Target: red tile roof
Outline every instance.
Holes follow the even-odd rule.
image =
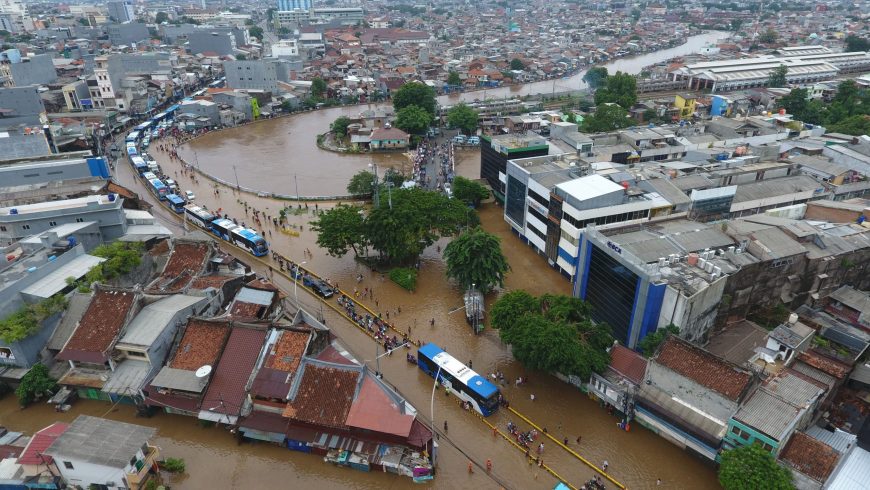
[[[835,468],[840,457],[839,453],[830,446],[801,432],[795,432],[780,455],[780,459],[789,466],[819,482],[825,482]]]
[[[636,352],[621,345],[616,345],[611,351],[611,362],[609,367],[621,375],[627,378],[637,384],[642,384],[648,361]]]
[[[372,132],[370,138],[372,141],[381,140],[408,140],[409,135],[403,131],[397,128],[375,128]]]
[[[799,354],[798,359],[813,367],[839,379],[843,379],[852,369],[846,364],[824,356],[813,351],[807,351]]]
[[[233,302],[232,307],[228,313],[231,316],[235,318],[254,319],[258,319],[268,310],[268,306],[261,305],[253,303],[249,303],[240,301]]]
[[[674,336],[669,336],[655,359],[657,363],[674,371],[685,377],[721,394],[730,400],[738,401],[752,378],[750,373],[704,350]]]
[[[132,292],[98,289],[95,293],[77,328],[62,350],[56,357],[61,360],[70,360],[82,362],[101,364],[108,360],[107,354],[111,349],[123,326],[128,313],[134,304],[135,296]]]
[[[202,408],[207,409],[218,403],[222,403],[226,405],[231,413],[238,413],[247,395],[248,381],[252,374],[264,344],[267,332],[263,330],[241,327],[234,327],[223,351],[202,402]]]
[[[381,385],[366,375],[359,394],[352,404],[345,423],[349,426],[371,431],[399,436],[405,438],[409,436],[414,419],[413,415],[403,413],[403,408],[398,406],[393,399],[388,396]]]
[[[174,281],[171,284],[161,288],[164,291],[177,291],[182,289],[189,281],[179,280],[175,280],[181,277],[193,277],[201,271],[209,254],[209,247],[207,242],[202,242],[198,243],[176,243],[171,255],[161,275],[163,282]]]
[[[319,360],[336,364],[354,365],[354,362],[350,360],[343,356],[340,352],[330,345],[322,351],[317,355],[316,359]]]
[[[229,324],[225,322],[212,322],[200,320],[190,320],[183,337],[179,344],[174,359],[169,363],[169,367],[193,371],[205,365],[214,365],[223,350],[225,342],[230,332]]]
[[[55,440],[67,430],[69,424],[58,422],[42,429],[35,434],[19,456],[17,463],[24,465],[47,465],[52,463],[52,457],[43,453]]]
[[[300,421],[316,425],[343,428],[354,399],[361,372],[356,369],[344,369],[319,365],[308,361],[304,366],[296,393],[283,412],[283,416]]]
[[[209,288],[209,287],[220,288],[227,282],[233,280],[235,276],[212,274],[213,275],[200,276],[194,279],[191,283],[191,288],[201,290]]]

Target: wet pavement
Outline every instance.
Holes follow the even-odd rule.
[[[271,229],[270,246],[292,261],[307,261],[305,267],[349,290],[367,287],[374,291],[374,297],[363,300],[371,309],[391,314],[390,321],[402,330],[411,329],[411,338],[436,342],[464,362],[472,359],[475,370],[484,374],[500,369],[509,381],[523,374],[532,380],[526,387],[505,386],[502,390],[513,406],[560,439],[567,436],[573,448],[596,465],[608,459],[611,474],[630,488],[651,488],[660,477],[668,488],[718,488],[713,468],[639,426],[627,433],[616,428],[617,421],[580,391],[546,374],[525,371],[513,358],[492,328],[475,337],[460,311],[449,313],[462,305],[460,288],[445,280],[440,251],[448,241],[443,240],[424,251],[419,272],[418,291],[410,294],[355,261],[351,254],[341,258],[330,257],[315,246],[316,234],[308,229],[308,222],[313,219],[314,203],[310,203],[307,213],[289,216],[289,222],[303,228],[298,238]],[[439,392],[435,398],[435,419],[438,429],[447,419],[450,430],[448,437],[459,449],[445,444],[435,488],[552,488],[556,479],[527,462],[523,454],[501,439],[494,438],[490,430],[473,415],[460,409],[456,400]],[[274,457],[294,468],[303,466],[321,488],[348,486],[364,488],[373,476],[331,468],[317,457],[267,447],[249,455],[247,446],[238,447],[228,433],[208,438],[211,450],[233,462],[227,467],[246,475],[233,478],[253,478],[246,472],[257,471]],[[506,278],[506,289],[525,289],[534,294],[570,292],[570,282],[545,265],[546,261],[512,235],[502,217],[502,208],[488,203],[480,211],[483,227],[499,236],[512,269]],[[180,165],[152,147],[152,153],[170,177],[177,171],[180,185],[197,193],[197,203],[249,222],[239,200],[270,215],[285,205],[297,205],[221,188],[217,196],[212,182],[200,176],[196,181],[180,173]],[[394,386],[428,419],[432,379],[406,362],[401,352],[379,360],[385,379]],[[365,334],[300,288],[299,295],[302,306],[325,317],[328,324],[358,358],[375,368],[376,344]],[[595,472],[547,440],[543,460],[564,478],[578,486]],[[172,423],[172,435],[164,435],[184,454],[188,438],[203,431],[192,418]],[[476,151],[461,151],[457,159],[457,174],[474,177],[478,173],[479,157]],[[117,170],[119,181],[147,198],[155,200],[134,177],[128,163],[121,163]],[[466,472],[469,457],[482,466],[485,459],[493,459],[493,479],[485,479],[479,467],[472,477]],[[509,420],[529,428],[504,411],[488,419],[503,430]],[[157,205],[152,212],[179,230],[174,214]],[[400,487],[412,485],[406,478],[376,479],[373,484]],[[292,282],[275,274],[274,281],[292,297]],[[255,257],[241,256],[261,271],[265,270]],[[491,305],[497,293],[488,295],[486,304]],[[153,421],[176,418],[160,414]],[[358,273],[363,275],[363,283],[355,284]],[[192,451],[192,459],[202,458],[198,451]],[[317,473],[323,469],[323,482],[317,480]],[[334,203],[317,203],[320,210]],[[431,318],[437,319],[434,328],[428,324]],[[313,254],[303,259],[306,248]],[[582,436],[580,447],[573,441]]]

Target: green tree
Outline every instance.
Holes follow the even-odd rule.
[[[769,87],[786,87],[788,83],[786,78],[788,71],[788,67],[785,65],[780,65],[772,71],[769,75],[767,85]]]
[[[469,179],[458,175],[453,182],[452,188],[453,196],[471,206],[477,207],[481,201],[488,198],[490,194],[487,188],[478,182]]]
[[[383,262],[395,264],[413,263],[426,247],[430,246],[441,237],[457,235],[464,227],[475,226],[480,222],[476,212],[460,201],[448,198],[440,193],[415,188],[411,189],[393,189],[392,194],[392,207],[383,205],[370,211],[365,221],[366,237]]]
[[[596,106],[607,103],[616,103],[625,109],[629,109],[637,102],[636,83],[636,79],[633,75],[626,73],[618,72],[613,75],[607,76],[604,85],[595,91],[595,102]]]
[[[772,44],[777,42],[778,36],[777,32],[771,28],[769,28],[758,37],[759,42],[766,44]]]
[[[853,34],[849,34],[845,39],[845,51],[849,52],[870,51],[870,40],[863,38],[857,36]]]
[[[166,459],[163,463],[162,467],[166,470],[171,473],[184,473],[186,469],[186,464],[183,458],[173,458],[171,457]]]
[[[403,130],[410,134],[424,134],[432,122],[432,114],[421,107],[414,105],[408,105],[398,111],[393,125],[398,128]]]
[[[632,9],[631,14],[632,23],[637,23],[640,18],[642,14],[642,11],[638,8],[636,7]]]
[[[255,37],[260,40],[262,41],[264,32],[262,28],[258,26],[252,26],[248,28],[249,35]]]
[[[367,170],[361,170],[352,177],[347,186],[348,193],[352,195],[368,195],[372,193],[374,188],[375,175]]]
[[[401,109],[413,105],[420,107],[434,117],[436,110],[436,104],[435,91],[427,85],[419,82],[409,82],[401,86],[392,96],[394,111],[398,114]]]
[[[318,246],[326,249],[328,254],[335,257],[343,257],[350,249],[358,256],[365,251],[367,244],[365,219],[362,208],[358,206],[340,204],[322,213],[316,220],[311,222],[312,229],[318,233],[317,240]]]
[[[725,490],[790,490],[794,488],[792,481],[792,475],[789,470],[779,465],[771,454],[758,445],[750,443],[750,445],[726,451],[722,453],[718,476],[719,481]]]
[[[165,12],[158,12],[155,16],[155,21],[157,24],[161,24],[168,21],[169,17],[167,13]]]
[[[743,24],[743,20],[741,19],[732,19],[730,23],[731,30],[735,32],[739,31]]]
[[[478,112],[464,103],[460,102],[449,110],[447,114],[447,120],[450,125],[459,128],[464,134],[473,134],[478,127]]]
[[[603,132],[612,131],[633,125],[633,121],[628,118],[628,113],[621,106],[614,104],[605,104],[597,107],[596,112],[586,117],[583,122],[582,129],[585,132]]]
[[[95,282],[108,281],[128,274],[141,264],[141,257],[144,249],[140,243],[126,242],[115,241],[111,243],[98,246],[90,253],[93,255],[107,259],[107,260],[92,268],[85,277],[85,282],[88,284]]]
[[[88,19],[86,18],[78,18],[77,21],[80,24],[84,26],[89,27],[90,25],[90,23]]]
[[[311,96],[319,99],[323,98],[326,93],[327,89],[327,85],[325,81],[321,78],[318,77],[313,79],[310,91]]]
[[[499,329],[500,338],[511,347],[515,358],[529,368],[577,376],[585,380],[593,373],[605,370],[610,360],[608,349],[613,341],[608,325],[593,323],[589,317],[590,310],[587,304],[577,298],[561,295],[545,295],[537,299],[523,292],[513,292],[505,295],[494,304],[491,310],[492,325]]]
[[[518,58],[513,58],[510,63],[510,67],[512,71],[513,70],[520,71],[525,70],[526,67],[522,60]]]
[[[247,59],[247,56],[244,54],[236,54],[235,56],[236,60],[242,61]]]
[[[31,404],[37,397],[49,394],[56,388],[56,381],[50,377],[48,368],[41,363],[37,363],[22,377],[19,385],[16,391],[20,406],[25,407]]]
[[[654,332],[646,336],[640,341],[638,345],[645,356],[648,357],[652,356],[658,348],[661,343],[666,339],[669,334],[679,334],[679,328],[672,324],[671,324]]]
[[[870,115],[856,115],[848,117],[828,126],[827,129],[831,132],[835,132],[858,136],[870,134]]]
[[[456,280],[464,290],[474,286],[485,293],[497,285],[503,287],[505,274],[511,269],[501,250],[499,237],[485,231],[478,226],[471,230],[467,230],[451,241],[444,250],[444,255],[446,263],[446,275],[450,278]]]
[[[201,22],[190,17],[186,16],[182,16],[180,19],[180,23],[184,24],[201,25]]]
[[[330,126],[331,131],[338,136],[343,137],[347,135],[348,126],[351,124],[351,119],[345,116],[340,116],[333,121]]]
[[[653,122],[658,120],[659,119],[658,112],[654,109],[651,108],[646,110],[643,113],[643,122]]]
[[[601,66],[599,67],[592,67],[583,75],[583,81],[586,82],[593,91],[604,85],[608,77],[608,68]]]
[[[0,340],[8,344],[22,340],[39,331],[42,325],[42,321],[54,314],[64,310],[67,304],[66,299],[63,295],[57,294],[49,298],[45,299],[38,303],[24,306],[0,321]]]
[[[453,86],[459,86],[462,84],[459,73],[455,71],[452,70],[448,72],[447,84]]]

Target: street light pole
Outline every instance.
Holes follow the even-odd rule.
[[[374,171],[373,192],[373,201],[375,208],[379,208],[379,191],[378,172],[378,168],[377,164],[370,164]]]
[[[237,186],[237,190],[240,191],[239,179],[238,178],[236,167],[234,164],[233,167],[236,182]],[[198,157],[197,159],[197,166],[198,164]]]
[[[436,466],[436,453],[437,443],[435,439],[435,432],[434,401],[434,397],[435,391],[437,387],[440,375],[441,369],[440,364],[435,377],[435,381],[434,381],[430,399],[431,431],[433,436],[432,443],[433,444],[432,451],[432,462],[433,470]]]

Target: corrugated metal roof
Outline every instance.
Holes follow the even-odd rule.
[[[146,346],[150,346],[159,336],[177,313],[199,303],[206,303],[208,299],[203,297],[175,294],[161,299],[144,307],[130,323],[119,343]]]
[[[69,298],[68,303],[60,322],[53,333],[46,346],[48,349],[60,351],[72,335],[76,326],[82,318],[91,301],[92,295],[75,292]]]
[[[275,292],[243,287],[237,294],[234,299],[235,302],[243,302],[267,306],[271,305]]]
[[[830,480],[829,479],[827,490],[870,490],[870,452],[869,452],[857,446],[846,458]]]
[[[58,458],[78,459],[93,464],[122,469],[126,466],[142,445],[150,440],[157,431],[153,428],[84,415],[79,415],[62,435],[47,449],[46,453]]]
[[[781,442],[789,427],[798,414],[798,409],[782,400],[760,389],[749,400],[734,416],[735,420],[742,422]]]
[[[209,376],[197,377],[194,371],[173,368],[166,366],[161,369],[151,382],[151,386],[161,388],[166,388],[191,392],[198,393],[202,392],[208,381]]]
[[[113,372],[102,388],[102,392],[131,396],[136,395],[143,386],[151,371],[153,366],[147,361],[130,359],[126,359],[118,364]]]
[[[812,426],[805,430],[806,434],[830,446],[841,453],[845,453],[848,448],[855,443],[857,436],[838,429],[833,432],[829,431],[817,426]]]
[[[28,295],[41,298],[48,298],[59,292],[68,286],[66,279],[71,276],[77,279],[83,276],[94,267],[107,259],[85,254],[83,254],[73,259],[68,263],[59,267],[55,270],[23,290],[22,294]]]

